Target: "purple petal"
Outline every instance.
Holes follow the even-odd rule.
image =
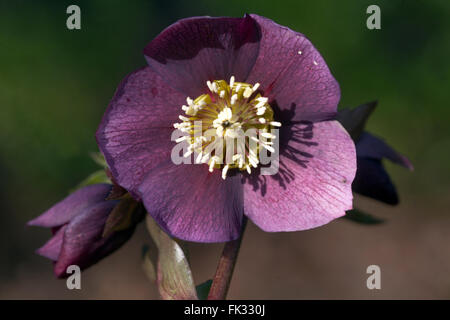
[[[42,256],[57,262],[61,250],[63,239],[64,233],[67,226],[68,225],[63,225],[62,227],[58,229],[50,239],[40,248],[36,251],[36,253]]]
[[[262,33],[259,54],[254,67],[247,81],[251,83],[260,83],[260,87],[265,96],[269,97],[272,106],[277,113],[276,120],[285,124],[291,121],[300,120],[316,121],[330,119],[335,116],[340,96],[339,85],[330,72],[324,60],[318,51],[313,45],[303,34],[293,31],[287,27],[281,26],[266,18],[256,15],[250,15],[257,21]]]
[[[149,170],[163,160],[170,159],[170,154],[172,147],[175,143],[170,140],[174,123],[179,122],[178,116],[181,111],[182,104],[186,102],[185,97],[165,84],[158,75],[147,67],[131,74],[121,83],[104,116],[96,134],[98,145],[104,156],[117,183],[134,194]]]
[[[399,201],[395,186],[393,184],[389,176],[383,166],[380,159],[357,157],[357,172],[354,180],[352,186],[353,191],[360,194],[395,206]]]
[[[262,229],[266,231],[295,231],[313,228],[325,224],[334,219],[344,215],[346,210],[352,209],[352,195],[351,184],[355,175],[356,167],[356,158],[355,147],[349,135],[337,121],[326,121],[326,122],[298,124],[290,127],[285,127],[280,133],[284,141],[288,141],[287,145],[280,147],[280,168],[278,174],[271,176],[252,177],[245,182],[244,189],[244,210],[248,217]]]
[[[107,197],[111,189],[111,185],[107,184],[96,184],[84,187],[76,191],[61,201],[56,204],[44,213],[36,218],[28,222],[27,225],[31,226],[52,227],[56,227],[67,223],[74,217],[79,214],[85,209],[96,203],[101,202]]]
[[[400,154],[393,149],[381,139],[374,136],[366,132],[363,132],[360,137],[356,144],[356,148],[358,157],[361,157],[377,159],[387,158],[393,162],[409,169],[409,170],[413,170],[413,166],[409,160],[404,156]]]
[[[64,234],[61,252],[55,265],[54,272],[58,277],[62,277],[66,276],[66,270],[69,265],[77,265],[83,269],[93,264],[110,253],[115,250],[128,240],[135,228],[123,231],[117,232],[106,238],[102,238],[102,234],[106,220],[110,212],[118,202],[116,201],[106,201],[87,208],[84,212],[77,216],[68,224]]]
[[[174,237],[189,241],[202,242],[222,242],[237,239],[240,233],[243,214],[242,193],[242,188],[239,175],[229,176],[226,180],[222,180],[220,169],[210,173],[206,165],[175,165],[171,163],[167,163],[152,170],[140,188],[140,192],[146,209],[163,229]]]
[[[183,19],[173,24],[166,29],[151,42],[147,46],[144,51],[148,64],[173,87],[193,98],[207,92],[206,80],[228,80],[233,74],[237,81],[245,81],[256,59],[259,45],[259,34],[254,20],[248,16],[241,18],[224,18],[198,17]]]

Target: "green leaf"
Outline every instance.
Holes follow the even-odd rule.
[[[156,280],[159,292],[163,300],[198,300],[190,266],[180,245],[163,231],[159,227],[155,221],[147,213],[146,220],[147,228],[158,249],[158,254],[156,276]]]
[[[95,162],[101,167],[106,169],[108,167],[105,159],[103,155],[99,152],[91,152],[90,155],[94,162]]]
[[[103,232],[103,237],[108,237],[114,232],[123,230],[127,229],[133,225],[135,220],[133,216],[137,208],[138,204],[133,198],[129,197],[121,200],[113,209],[106,220],[105,225]]]
[[[197,295],[199,300],[206,300],[208,296],[211,286],[213,281],[210,279],[201,284],[197,286],[196,285],[196,289]]]
[[[106,183],[111,184],[111,180],[108,176],[106,172],[107,167],[106,161],[101,153],[97,152],[96,153],[92,152],[94,153],[90,153],[91,158],[100,166],[103,168],[101,169],[96,171],[91,174],[70,191],[70,193],[71,193],[79,189],[89,185],[95,184]]]
[[[336,119],[340,122],[350,135],[354,141],[358,140],[365,127],[367,121],[370,116],[375,109],[377,105],[378,101],[373,101],[359,106],[353,109],[344,109],[338,112]]]
[[[90,175],[86,178],[73,189],[72,188],[71,192],[89,185],[95,184],[106,183],[110,184],[111,182],[106,173],[104,169],[103,169],[96,171]]]
[[[357,209],[352,209],[354,210],[347,211],[345,216],[343,217],[357,223],[372,225],[380,224],[384,222],[384,220],[373,216],[373,215],[368,214],[361,211]]]

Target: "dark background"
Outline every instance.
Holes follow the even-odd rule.
[[[257,13],[307,35],[322,54],[341,87],[342,95],[340,107],[347,107],[378,99],[380,105],[368,124],[369,131],[381,136],[411,159],[415,167],[414,173],[388,163],[386,165],[399,190],[401,205],[392,208],[358,196],[355,203],[367,211],[387,219],[384,225],[363,226],[344,220],[335,221],[321,228],[302,232],[272,234],[263,232],[251,223],[246,234],[230,291],[230,298],[256,299],[373,298],[403,299],[420,298],[450,299],[450,231],[450,154],[449,105],[450,1],[263,1],[259,0],[195,1],[0,1],[0,298],[59,298],[64,299],[157,298],[155,287],[146,280],[140,265],[141,245],[149,239],[141,225],[133,239],[115,254],[83,273],[81,291],[66,290],[65,281],[54,279],[50,262],[32,252],[50,236],[48,230],[25,227],[25,223],[67,195],[70,189],[98,167],[89,157],[89,152],[97,151],[94,134],[101,117],[119,82],[128,73],[145,64],[142,52],[145,45],[163,29],[180,18],[199,15],[224,16],[241,16],[245,13]],[[191,252],[195,282],[203,282],[213,275],[222,245],[192,244]],[[366,267],[372,264],[380,265],[382,273],[382,290],[366,289]],[[81,8],[82,29],[73,31],[66,29],[66,7],[77,3]],[[381,7],[381,30],[368,30],[366,9],[372,3]]]

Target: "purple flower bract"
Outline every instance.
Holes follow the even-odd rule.
[[[381,139],[366,132],[363,132],[356,143],[357,159],[357,172],[352,187],[354,192],[364,195],[391,205],[395,205],[399,203],[397,192],[388,174],[384,168],[381,159],[386,158],[395,163],[413,171],[413,166],[407,158],[394,150]]]
[[[115,232],[108,236],[102,236],[108,216],[119,202],[118,200],[105,200],[111,190],[111,184],[96,184],[87,186],[76,191],[55,205],[38,217],[28,222],[28,226],[37,226],[51,228],[53,236],[45,245],[38,249],[37,253],[54,261],[54,272],[57,277],[67,277],[66,268],[71,265],[77,265],[83,269],[91,266],[123,245],[133,234],[136,224],[131,225],[128,229]]]

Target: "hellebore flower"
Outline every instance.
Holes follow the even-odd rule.
[[[53,236],[45,245],[38,249],[37,253],[54,261],[54,272],[57,277],[65,277],[67,266],[76,265],[83,269],[91,266],[123,245],[131,236],[139,219],[137,215],[132,211],[138,204],[133,200],[105,200],[110,194],[112,186],[108,184],[96,184],[87,186],[76,191],[55,205],[38,217],[28,222],[29,226],[38,226],[51,228]],[[120,220],[126,224],[110,223],[114,211],[116,216],[120,215],[129,218]],[[114,224],[113,228],[106,227]]]
[[[221,242],[236,239],[239,235],[244,214],[265,231],[295,231],[318,227],[344,215],[352,206],[351,186],[356,170],[355,144],[343,127],[334,119],[340,97],[340,89],[319,52],[305,36],[277,24],[266,18],[252,14],[241,18],[222,18],[200,17],[183,19],[171,25],[146,46],[144,53],[148,66],[129,74],[119,86],[101,122],[96,135],[98,144],[116,182],[143,203],[148,212],[167,233],[180,239],[199,242]],[[240,132],[254,129],[259,135],[253,139],[259,144],[256,149],[249,144],[227,143],[213,152],[209,148],[222,138],[234,138],[242,136]],[[280,168],[275,175],[261,175],[262,167],[257,154],[263,149],[280,156],[272,161]],[[186,147],[185,157],[194,157],[196,164],[175,164],[171,158],[174,148],[179,142]],[[173,128],[186,135],[172,141]],[[231,149],[232,162],[219,161]],[[272,133],[279,129],[279,136]]]
[[[398,153],[383,140],[363,130],[369,117],[375,109],[377,105],[376,101],[364,104],[352,109],[342,109],[336,117],[351,135],[356,144],[357,162],[357,171],[352,186],[353,191],[357,193],[391,205],[396,205],[399,201],[396,189],[382,163],[382,159],[387,159],[410,170],[413,170],[413,166],[409,160],[404,156]]]
[[[413,170],[413,166],[406,157],[398,153],[382,140],[364,131],[356,143],[357,161],[357,172],[352,187],[355,192],[360,194],[388,204],[395,205],[399,202],[396,189],[382,163],[382,159],[385,158],[408,169]]]

